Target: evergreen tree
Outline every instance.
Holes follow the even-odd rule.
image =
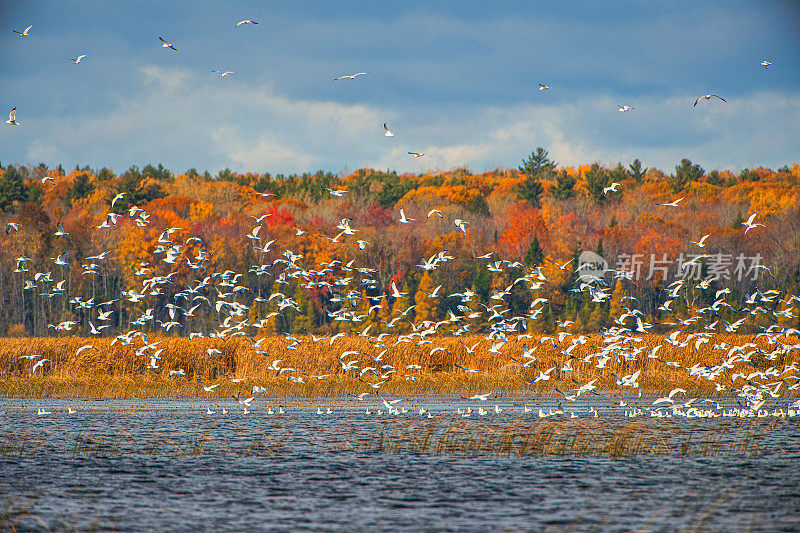
[[[555,185],[549,190],[554,199],[561,200],[565,200],[575,196],[576,192],[574,188],[576,183],[576,178],[563,169],[557,174]]]
[[[75,179],[67,194],[67,198],[70,204],[71,205],[74,200],[82,199],[87,197],[95,190],[95,185],[91,182],[87,173],[83,172],[78,174]]]
[[[629,166],[629,170],[628,175],[638,183],[642,183],[648,169],[646,168],[642,168],[642,164],[639,159],[635,159]]]
[[[544,254],[537,237],[535,235],[524,257],[523,261],[528,267],[533,268],[541,264],[544,258]]]
[[[593,163],[590,169],[586,174],[587,186],[587,190],[590,197],[594,199],[596,203],[601,204],[605,201],[606,195],[602,190],[610,184],[610,176],[607,170],[603,168],[597,163]]]
[[[535,208],[541,207],[540,199],[544,191],[541,181],[543,179],[552,179],[555,173],[556,163],[549,159],[547,151],[540,147],[533,152],[529,156],[518,169],[525,177],[525,181],[518,186],[517,193],[518,198],[528,201]]]
[[[23,177],[16,167],[9,165],[3,172],[0,182],[0,210],[5,211],[16,202],[23,202],[27,196],[27,192]]]
[[[680,165],[675,166],[675,174],[668,177],[667,181],[675,193],[682,191],[693,181],[697,181],[703,176],[704,170],[697,164],[693,164],[688,158],[682,159]]]

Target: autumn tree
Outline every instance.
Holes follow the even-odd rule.
[[[668,183],[675,193],[682,191],[693,181],[697,181],[703,176],[704,171],[699,164],[693,164],[688,158],[682,159],[680,165],[675,166],[675,173],[669,176],[667,180]]]
[[[434,321],[437,319],[437,301],[428,295],[434,290],[435,285],[429,273],[425,271],[422,276],[416,293],[414,298],[416,307],[415,306],[416,318],[419,322],[427,320]]]

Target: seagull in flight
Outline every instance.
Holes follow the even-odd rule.
[[[693,106],[694,107],[696,106],[698,102],[702,99],[709,100],[713,97],[715,97],[727,103],[727,101],[723,98],[717,95],[713,94],[707,94],[702,96],[698,97]]]
[[[233,71],[225,71],[215,70],[211,70],[211,72],[215,72],[217,73],[223,78],[235,72]]]
[[[626,112],[630,110],[634,109],[634,107],[626,105],[618,105],[618,111],[621,112]]]
[[[24,31],[20,32],[13,29],[11,31],[21,36],[29,36],[29,32],[31,29],[33,25],[29,25]]]
[[[606,187],[602,190],[604,195],[608,193],[609,192],[617,192],[617,186],[618,188],[621,184],[617,182],[613,182],[610,186]]]
[[[772,64],[772,63],[766,60],[765,60],[760,63],[761,67],[762,65],[767,71]]]
[[[332,81],[336,81],[344,79],[354,79],[358,76],[364,75],[368,74],[365,72],[360,72],[350,75],[343,75],[336,78]]]
[[[748,219],[748,220],[742,223],[743,226],[746,226],[745,233],[746,234],[749,229],[752,229],[756,227],[764,227],[764,224],[756,223],[753,222],[755,218],[757,215],[757,213],[753,213]]]
[[[424,153],[412,152],[408,152],[408,154],[416,158],[419,158],[424,156]]]
[[[711,234],[706,234],[698,241],[690,241],[690,243],[694,244],[701,248],[706,246],[705,242],[706,240],[710,235]]]
[[[86,54],[81,54],[83,55],[80,55],[75,58],[68,58],[68,59],[76,64],[80,63],[83,58],[86,57]]]
[[[258,24],[258,22],[248,19],[244,19],[246,20],[241,20],[237,22],[235,26],[238,27],[245,24]]]
[[[683,197],[680,198],[670,203],[659,204],[655,204],[659,206],[672,207],[678,207],[678,203],[682,201],[685,198]]]
[[[9,114],[9,119],[5,122],[11,125],[19,125],[21,124],[16,121],[16,107],[13,107]]]
[[[550,86],[543,84],[538,84],[538,90],[542,91],[543,90],[547,90],[551,88]]]
[[[395,135],[393,132],[389,130],[386,123],[384,123],[383,127],[385,131],[385,133],[384,135],[388,137],[394,137]]]
[[[166,41],[166,40],[159,36],[158,38],[162,43],[162,47],[169,48],[175,51],[177,51],[177,49],[170,43]]]

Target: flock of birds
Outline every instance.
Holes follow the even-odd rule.
[[[415,382],[423,364],[410,364],[398,369],[389,363],[392,349],[402,350],[402,344],[433,345],[437,336],[465,336],[483,325],[487,331],[482,341],[470,347],[462,342],[464,354],[473,353],[481,342],[497,358],[533,371],[529,384],[549,381],[556,367],[541,370],[537,365],[537,350],[555,350],[563,356],[560,372],[567,375],[580,365],[595,369],[622,387],[641,392],[638,370],[622,377],[607,369],[613,359],[620,369],[643,358],[670,368],[683,369],[690,377],[711,381],[718,393],[736,398],[737,405],[726,410],[713,400],[676,399],[682,388],[625,412],[626,416],[798,416],[800,401],[768,412],[764,407],[769,398],[780,398],[783,390],[789,395],[800,389],[800,371],[795,363],[758,370],[752,358],[775,362],[800,349],[800,344],[788,343],[800,331],[779,326],[779,317],[794,318],[798,296],[754,289],[736,321],[728,322],[718,315],[722,308],[734,309],[726,299],[730,289],[717,290],[714,304],[697,309],[686,299],[692,317],[663,324],[676,328],[653,347],[641,335],[652,329],[633,297],[626,297],[627,306],[611,327],[599,331],[603,346],[579,358],[573,351],[587,343],[589,337],[570,333],[571,321],[558,321],[556,335],[538,338],[525,333],[527,321],[537,319],[549,304],[547,298],[535,297],[526,313],[511,317],[507,299],[518,283],[535,292],[550,283],[540,267],[529,268],[520,263],[495,258],[492,251],[476,257],[493,273],[509,275],[513,280],[506,288],[493,288],[489,303],[478,302],[472,289],[445,295],[439,286],[426,293],[428,299],[455,298],[443,320],[411,321],[413,305],[400,309],[397,302],[406,295],[394,282],[384,286],[376,277],[374,269],[358,266],[355,259],[346,263],[336,260],[309,267],[301,254],[288,249],[279,252],[274,241],[260,235],[267,214],[256,217],[256,226],[241,239],[250,244],[261,260],[243,272],[209,270],[210,254],[201,238],[175,226],[162,232],[150,261],[142,261],[134,273],[142,288],[122,291],[118,298],[103,303],[79,294],[69,299],[73,307],[87,312],[91,335],[103,335],[117,310],[111,305],[122,299],[137,306],[167,295],[170,302],[163,311],[150,306],[123,331],[117,331],[112,344],[124,345],[149,362],[145,368],[161,374],[159,342],[149,342],[146,330],[170,333],[186,328],[188,319],[202,312],[215,313],[220,322],[209,336],[222,339],[241,335],[250,340],[253,350],[267,356],[251,333],[266,327],[269,320],[279,320],[288,309],[304,312],[288,290],[279,290],[297,283],[306,289],[323,289],[330,294],[325,311],[329,320],[346,324],[346,328],[370,342],[376,353],[345,349],[340,354],[338,372],[364,384],[359,401],[374,394],[381,402],[366,413],[398,415],[410,412],[432,417],[429,409],[412,410],[380,393],[381,386],[395,378]],[[714,341],[716,332],[735,333],[749,315],[766,315],[771,325],[758,334],[770,348],[751,342],[735,345]],[[657,354],[664,343],[694,352],[706,343],[713,343],[713,352],[720,355],[718,364],[685,366],[681,361],[666,361]],[[593,302],[605,303],[612,295],[608,278],[630,280],[630,272],[610,270],[600,276],[581,275],[573,291],[587,293]],[[51,272],[36,272],[25,283],[24,290],[40,290],[51,297],[66,297],[65,280],[54,280]],[[694,282],[684,278],[668,286],[662,308],[697,288],[708,290],[716,277]],[[300,385],[309,379],[326,380],[332,375],[311,375],[300,369],[279,366],[283,359],[277,358],[265,369]],[[597,395],[597,378],[585,383],[569,378],[576,386],[567,391],[554,387],[562,402],[575,402],[580,396]],[[345,332],[321,338],[311,334],[302,338],[286,333],[283,337],[286,350],[299,350],[304,343],[326,342],[331,347]],[[459,416],[484,415],[508,411],[510,407],[483,408],[493,391],[473,395],[466,399],[481,402],[476,409],[458,407]],[[338,234],[324,237],[341,247],[359,231],[347,217],[337,224]],[[443,249],[415,266],[430,273],[454,258]],[[113,252],[109,250],[85,259],[82,273],[94,275]],[[270,295],[248,297],[253,285],[239,284],[245,276],[262,284],[272,278]],[[31,362],[30,375],[44,374],[50,361],[39,354],[20,356]],[[248,398],[233,397],[246,413],[257,397],[270,391],[255,383]],[[149,226],[149,213],[135,205],[126,214],[139,227]],[[251,305],[268,304],[277,309],[252,322],[247,315]],[[97,230],[112,232],[124,215],[109,213]],[[386,314],[381,333],[371,333],[373,323],[363,326],[366,319],[378,312]],[[539,417],[580,416],[576,410],[565,409],[538,410]],[[180,287],[174,279],[184,264],[195,277],[191,283]],[[48,325],[56,332],[71,332],[79,325],[75,320]],[[31,258],[20,256],[14,272],[26,277]],[[503,350],[510,339],[525,340],[521,351]],[[400,322],[408,322],[412,333],[389,335]],[[469,221],[454,219],[452,224],[467,238]],[[487,371],[455,364],[457,371],[470,375]],[[421,223],[400,209],[399,224]],[[185,369],[169,369],[169,378],[188,378]],[[55,265],[72,265],[67,253],[52,259]],[[205,393],[213,395],[220,382],[208,385],[197,380]],[[752,215],[743,225],[747,231],[761,226]],[[338,76],[333,81],[354,80],[367,72]],[[724,99],[714,93],[697,97],[694,107],[702,100]],[[703,249],[710,234],[690,242]],[[163,47],[178,52],[175,45],[159,35]],[[657,207],[678,208],[683,197]],[[6,123],[18,126],[15,106]],[[604,189],[605,194],[618,191],[621,183],[614,183]],[[332,197],[343,197],[348,191],[327,189]],[[5,233],[20,230],[19,223],[9,222]],[[442,210],[432,209],[426,216],[444,218]],[[359,250],[365,251],[371,243],[356,239]],[[68,236],[59,222],[54,237]],[[394,138],[396,134],[384,123],[384,136]],[[370,289],[365,313],[362,288]],[[387,309],[381,302],[386,296],[396,303]],[[235,72],[213,69],[222,79]],[[259,24],[250,19],[238,21],[235,26]],[[83,54],[68,59],[78,65],[87,55]],[[28,38],[32,26],[14,33]],[[203,332],[188,332],[189,340],[204,336]],[[81,347],[76,354],[96,348],[91,343]],[[635,109],[630,105],[618,105],[620,113]],[[247,378],[223,376],[235,384]],[[597,417],[597,410],[591,406],[583,412]],[[447,348],[431,346],[430,355]],[[423,157],[425,153],[409,151],[411,157]],[[111,207],[126,194],[120,193],[111,202]],[[556,266],[562,270],[569,268],[570,261]],[[550,90],[549,85],[539,84],[539,91]],[[298,236],[309,230],[294,227]],[[767,70],[772,64],[765,60],[760,64]],[[774,310],[780,300],[784,310]],[[524,405],[524,414],[534,410]],[[38,414],[52,414],[44,408]]]
[[[301,254],[288,249],[279,251],[275,239],[260,234],[270,213],[254,216],[255,226],[241,237],[261,259],[243,272],[210,270],[210,254],[201,238],[178,226],[165,229],[159,236],[150,261],[141,261],[134,273],[142,288],[121,291],[120,297],[102,303],[78,294],[69,299],[74,309],[87,311],[91,335],[103,335],[118,310],[112,305],[122,299],[132,304],[127,312],[147,307],[139,316],[131,315],[130,328],[117,333],[111,344],[125,345],[148,362],[146,369],[159,374],[167,370],[159,366],[164,348],[148,340],[148,331],[187,332],[190,340],[206,336],[200,331],[188,332],[189,319],[205,312],[217,316],[218,326],[207,336],[222,339],[241,336],[248,339],[254,352],[270,357],[253,334],[268,326],[270,320],[283,320],[287,310],[304,313],[291,288],[294,283],[305,289],[325,290],[330,295],[325,310],[328,319],[371,343],[375,353],[344,348],[338,358],[338,374],[349,376],[365,388],[359,399],[375,394],[385,409],[367,409],[367,413],[399,415],[411,410],[399,408],[381,394],[381,387],[393,378],[414,382],[423,368],[423,361],[399,367],[390,364],[393,350],[403,351],[403,344],[430,345],[430,357],[442,350],[455,357],[447,348],[435,345],[437,338],[468,335],[483,327],[488,330],[481,341],[469,347],[461,341],[464,356],[475,352],[480,344],[502,362],[514,363],[530,374],[530,385],[549,381],[555,368],[539,369],[536,352],[553,349],[563,357],[559,372],[565,376],[581,366],[641,395],[638,370],[620,377],[608,367],[614,360],[619,371],[645,357],[651,363],[684,370],[691,378],[710,381],[720,395],[734,395],[741,403],[723,412],[693,404],[696,398],[675,402],[675,391],[647,406],[638,406],[625,414],[659,416],[763,416],[765,401],[800,389],[800,370],[795,363],[759,369],[751,360],[782,361],[800,347],[788,341],[800,331],[778,325],[781,318],[794,319],[800,297],[773,290],[754,290],[733,322],[720,317],[722,309],[734,310],[729,301],[730,287],[716,290],[714,304],[694,308],[686,295],[697,289],[713,290],[715,275],[696,281],[683,278],[669,285],[661,309],[668,311],[675,300],[685,298],[691,317],[673,322],[648,323],[635,298],[625,297],[624,314],[614,318],[614,326],[599,331],[602,346],[581,357],[575,352],[591,339],[569,331],[573,321],[557,321],[557,334],[538,338],[525,332],[529,321],[538,319],[550,302],[546,297],[534,298],[525,314],[511,317],[508,297],[519,283],[535,293],[550,282],[541,268],[495,258],[493,251],[474,257],[490,271],[511,280],[505,288],[493,288],[489,304],[478,302],[476,293],[469,289],[446,295],[440,285],[424,293],[429,300],[453,299],[442,320],[412,321],[414,305],[399,305],[406,293],[393,281],[385,285],[378,280],[375,269],[359,266],[355,258],[346,263],[336,259],[309,267]],[[632,282],[630,272],[611,269],[601,275],[582,274],[571,290],[586,293],[594,303],[608,302],[616,278]],[[690,364],[662,359],[658,352],[666,344],[694,353],[707,342],[720,357],[718,365]],[[748,316],[764,314],[771,325],[749,341],[736,346],[714,340],[717,333],[736,333]],[[65,280],[54,279],[52,271],[31,273],[24,290],[38,290],[51,297],[66,297]],[[283,359],[276,357],[264,370],[297,384],[331,378],[333,374],[313,375],[300,368],[281,366]],[[282,334],[285,350],[302,350],[305,343],[325,343],[331,350],[340,338],[345,345],[348,334],[343,331],[327,336]],[[372,243],[358,238],[350,218],[339,221],[337,235],[320,235],[345,251],[351,238],[366,255]],[[573,402],[583,395],[599,396],[595,379],[585,383],[569,378],[576,386],[569,390],[553,389],[565,402]],[[247,377],[220,376],[231,383],[254,382],[249,398],[234,397],[247,410],[256,397],[269,394],[268,388]],[[431,273],[455,257],[442,250],[416,264],[417,268]],[[82,273],[96,275],[113,252],[109,250],[84,259]],[[675,327],[654,347],[642,336],[657,325]],[[19,357],[31,361],[31,375],[47,371],[49,359],[36,354]],[[134,206],[126,214],[138,226],[147,227],[151,217],[144,209]],[[265,303],[275,309],[262,318],[248,319],[250,307]],[[124,215],[110,213],[97,230],[112,232]],[[73,320],[49,325],[55,332],[74,332],[79,323]],[[30,257],[18,257],[15,273],[28,277]],[[775,416],[797,416],[798,404],[769,412]],[[455,371],[470,375],[489,371],[455,363]],[[468,239],[469,221],[455,219],[452,226]],[[402,207],[397,224],[426,224],[407,215]],[[68,253],[52,258],[54,265],[72,266]],[[165,296],[169,302],[162,311],[145,305]],[[171,368],[169,378],[189,379],[185,369]],[[586,265],[571,265],[572,260],[555,266],[580,273]],[[180,269],[187,268],[191,274],[183,287],[176,279]],[[540,417],[564,415],[569,411],[560,408],[538,413]],[[197,380],[204,392],[212,395],[222,381],[208,385]],[[521,351],[503,349],[510,340],[524,341]],[[381,312],[381,333],[371,332],[376,314]],[[656,205],[663,209],[678,208],[681,199]],[[485,402],[494,394],[488,391],[468,398]],[[747,231],[758,226],[754,214],[743,225]],[[693,245],[703,249],[711,235],[702,235]],[[431,209],[425,217],[445,218],[441,209]],[[474,414],[500,413],[498,404],[494,410],[479,407]],[[327,189],[333,198],[346,196],[347,190]],[[9,222],[5,232],[19,231],[21,223]],[[412,332],[390,334],[405,322]],[[78,349],[75,354],[97,349],[91,342]],[[54,237],[68,235],[58,223]],[[261,295],[259,287],[270,286],[269,295]],[[311,231],[295,226],[296,236]],[[595,417],[598,411],[591,406],[585,413]],[[751,341],[765,339],[770,349]],[[126,194],[120,192],[111,202],[112,206]],[[209,358],[221,351],[208,348]],[[459,416],[472,416],[470,407]],[[700,254],[694,261],[713,256]]]

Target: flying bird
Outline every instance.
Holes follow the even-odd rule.
[[[29,25],[24,31],[20,32],[13,29],[11,31],[19,35],[24,36],[29,36],[29,32],[33,25]]]
[[[610,186],[606,187],[602,190],[604,195],[608,193],[609,192],[617,192],[617,186],[618,188],[621,184],[617,182],[613,182]]]
[[[412,152],[408,152],[408,154],[414,157],[419,158],[424,156],[424,153]]]
[[[748,219],[748,220],[742,223],[743,226],[746,226],[745,233],[746,234],[749,229],[752,229],[756,227],[764,227],[764,224],[756,223],[753,222],[755,218],[757,215],[757,213],[753,213]]]
[[[715,97],[727,103],[727,101],[723,98],[717,95],[713,94],[707,94],[702,96],[698,97],[693,106],[694,107],[696,106],[698,102],[702,99],[709,100],[713,97]]]
[[[76,64],[80,63],[83,58],[86,57],[86,54],[81,54],[83,55],[80,55],[75,58],[68,58],[68,59]]]
[[[551,88],[550,86],[542,84],[538,84],[538,90],[542,91],[543,90],[547,90]]]
[[[364,75],[368,74],[365,72],[360,72],[350,75],[343,75],[336,78],[332,81],[336,81],[344,79],[354,79],[358,76]]]
[[[394,133],[389,130],[386,123],[384,123],[383,127],[385,131],[385,133],[384,135],[388,137],[394,137],[395,135]]]
[[[618,105],[618,111],[621,112],[626,112],[630,110],[634,109],[634,107],[626,105]]]
[[[235,26],[238,27],[245,24],[258,24],[258,22],[248,19],[244,19],[246,20],[241,20],[237,22]]]
[[[166,40],[159,36],[158,38],[162,43],[162,47],[169,48],[175,51],[177,51],[177,49],[170,43],[166,41]]]
[[[655,204],[659,206],[672,207],[678,207],[679,202],[680,202],[685,198],[683,197],[680,198],[670,203],[657,204]]]
[[[223,78],[235,72],[233,71],[225,71],[215,70],[211,70],[211,72],[215,72],[217,73]]]
[[[761,67],[762,65],[767,71],[772,64],[772,63],[766,60],[765,60],[760,63]]]
[[[19,125],[21,124],[16,121],[16,107],[13,107],[9,114],[9,119],[5,122],[11,125]]]

